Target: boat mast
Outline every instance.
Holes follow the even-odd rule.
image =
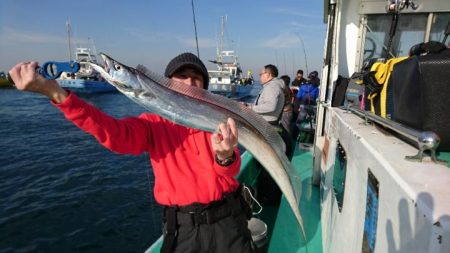
[[[91,59],[93,55],[94,57],[94,59],[97,54],[95,43],[93,38],[89,37],[88,38],[88,42],[89,48],[92,48],[92,52],[90,52],[89,57],[91,61],[93,59]]]
[[[226,16],[221,16],[221,30],[219,42],[219,50],[218,54],[219,58],[219,62],[223,62],[223,56],[222,56],[224,40],[224,33],[226,18]]]
[[[72,61],[72,57],[71,40],[71,29],[70,20],[69,20],[67,21],[66,22],[67,33],[68,39],[68,47],[69,61]]]

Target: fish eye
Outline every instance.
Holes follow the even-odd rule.
[[[114,66],[115,70],[121,70],[122,67],[120,66],[122,65],[116,64]]]

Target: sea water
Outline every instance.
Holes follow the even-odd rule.
[[[82,131],[65,119],[61,112],[49,103],[48,99],[40,95],[18,91],[14,89],[0,89],[0,252],[144,252],[161,234],[161,207],[156,204],[153,195],[154,180],[147,154],[136,156],[116,154],[104,148],[90,135]],[[80,97],[110,115],[119,118],[138,115],[145,110],[120,93],[107,93]],[[257,94],[258,86],[252,96],[243,99],[250,103]]]

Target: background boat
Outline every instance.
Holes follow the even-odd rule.
[[[210,79],[209,91],[230,97],[244,97],[248,95],[252,89],[253,82],[253,78],[250,71],[245,79],[243,76],[241,66],[238,60],[238,56],[234,50],[224,50],[224,34],[226,17],[222,16],[221,19],[221,31],[217,48],[217,55],[215,60],[209,60],[217,66],[217,70],[208,70],[208,72]]]
[[[0,88],[2,88],[13,87],[13,86],[8,80],[5,73],[6,72],[0,71]]]
[[[63,72],[61,76],[57,81],[59,82],[60,86],[66,89],[79,93],[86,94],[84,93],[90,94],[110,92],[114,92],[117,91],[115,87],[111,85],[102,78],[87,62],[92,62],[97,63],[95,48],[93,43],[88,43],[89,45],[85,47],[77,47],[75,53],[75,61],[80,64],[80,70],[76,73],[69,73]],[[67,29],[68,43],[69,59],[72,60],[71,41],[71,27],[70,22],[66,22]],[[90,38],[87,39],[90,41]]]
[[[62,87],[78,93],[96,93],[113,92],[117,91],[116,88],[101,78],[101,77],[90,65],[86,63],[87,61],[92,62],[97,62],[95,54],[90,48],[84,48],[80,47],[76,49],[75,57],[75,61],[80,63],[80,68],[79,72],[75,73],[68,73],[64,72],[58,80],[59,83]]]

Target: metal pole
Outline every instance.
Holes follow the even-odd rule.
[[[437,158],[436,152],[439,146],[440,142],[440,137],[435,133],[431,131],[419,131],[406,126],[394,121],[383,118],[370,112],[360,110],[354,107],[349,107],[345,108],[357,115],[366,119],[368,119],[393,131],[401,135],[406,138],[411,142],[415,144],[413,145],[418,148],[418,154],[411,156],[406,156],[405,159],[410,161],[414,161],[421,162],[424,156],[424,152],[429,149],[432,162],[438,163],[447,164],[447,161],[444,161]]]

